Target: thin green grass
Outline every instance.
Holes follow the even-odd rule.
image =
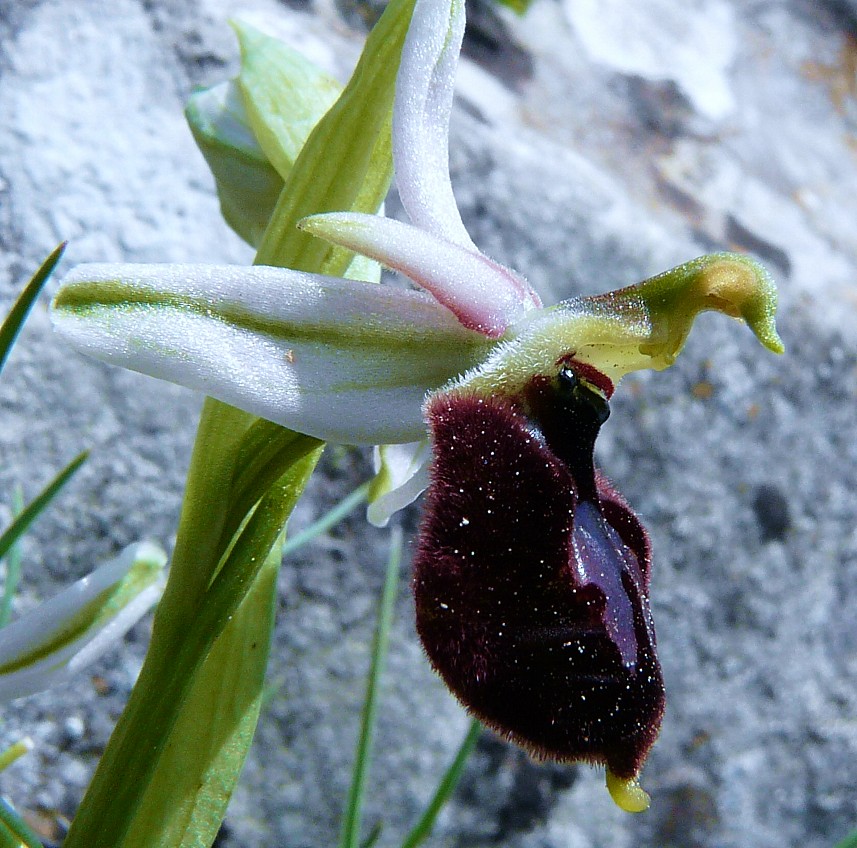
[[[61,471],[54,478],[31,503],[27,505],[0,536],[0,558],[5,557],[12,547],[71,478],[88,457],[89,451],[83,451]]]
[[[3,367],[16,338],[32,307],[59,261],[67,243],[62,243],[51,253],[27,284],[17,299],[0,327],[0,372]]]
[[[372,481],[367,481],[356,489],[328,512],[302,531],[291,538],[287,539],[283,547],[283,553],[284,557],[293,553],[299,548],[328,531],[362,503],[366,500]]]
[[[854,831],[848,836],[843,840],[838,843],[834,848],[857,848],[857,831]]]
[[[1,797],[0,799],[0,830],[6,842],[0,842],[0,846],[7,844],[17,848],[23,845],[27,848],[45,848],[37,835]]]
[[[21,578],[21,548],[19,542],[15,542],[11,547],[6,558],[6,569],[3,598],[0,602],[0,629],[10,622],[13,601]],[[19,517],[23,511],[24,507],[23,492],[19,485],[14,488],[12,499],[12,513],[13,521]]]
[[[419,845],[430,835],[439,814],[451,796],[458,784],[463,773],[466,763],[475,746],[483,726],[474,718],[470,723],[468,730],[452,762],[442,778],[434,794],[421,817],[411,830],[402,844],[402,848],[415,848]]]
[[[380,685],[389,643],[389,638],[398,586],[402,549],[402,536],[400,528],[392,528],[390,551],[371,654],[371,661],[361,718],[361,722],[349,795],[347,800],[339,844],[340,848],[360,848],[360,831],[363,805],[373,742]]]

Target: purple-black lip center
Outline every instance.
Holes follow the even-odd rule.
[[[596,585],[605,598],[603,622],[607,634],[619,651],[624,666],[632,669],[637,663],[638,648],[632,603],[623,585],[622,576],[627,574],[641,598],[645,597],[643,574],[638,559],[605,517],[599,499],[594,460],[595,442],[601,427],[610,415],[609,403],[604,390],[592,381],[589,371],[576,371],[573,363],[567,363],[555,378],[539,377],[534,379],[526,395],[527,404],[549,448],[566,467],[574,483],[576,502],[574,514],[569,564],[579,585]],[[651,618],[645,610],[647,622]]]

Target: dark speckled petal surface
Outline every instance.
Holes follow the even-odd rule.
[[[533,417],[533,410],[498,398],[481,398],[454,393],[435,395],[427,409],[436,455],[415,565],[414,587],[418,629],[431,662],[458,698],[480,719],[540,757],[605,764],[619,777],[636,776],[657,734],[663,710],[664,693],[648,608],[649,545],[637,518],[597,473],[594,485],[609,544],[608,559],[631,564],[605,581],[585,578],[587,564],[575,561],[574,518],[579,496],[568,464],[552,450],[544,434],[552,429]],[[630,613],[635,663],[628,664],[605,622],[610,592],[619,592]],[[544,386],[540,418],[547,416],[547,390]]]

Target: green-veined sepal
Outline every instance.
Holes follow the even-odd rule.
[[[222,214],[227,223],[238,235],[252,246],[259,245],[283,186],[283,179],[269,161],[252,132],[240,92],[235,82],[231,81],[193,93],[184,112],[194,138],[214,177]]]
[[[0,702],[25,696],[65,682],[94,660],[125,633],[159,599],[165,580],[163,570],[167,560],[162,550],[151,543],[138,543],[127,548],[117,557],[28,612],[0,631]]]
[[[189,387],[301,433],[328,441],[350,444],[408,443],[425,435],[421,411],[424,395],[485,358],[493,343],[482,335],[462,327],[452,314],[425,293],[269,267],[154,265],[81,265],[65,278],[52,306],[55,328],[76,348],[99,359]]]
[[[300,151],[313,128],[338,97],[342,87],[299,53],[280,40],[265,34],[242,21],[234,21],[233,25],[241,47],[242,63],[238,79],[193,93],[188,103],[186,116],[195,139],[215,178],[223,215],[229,225],[246,241],[255,247],[259,245],[286,179]]]

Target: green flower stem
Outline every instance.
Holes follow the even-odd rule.
[[[264,420],[256,420],[246,432],[239,447],[236,463],[236,472],[222,536],[224,544],[231,539],[252,507],[276,481],[282,472],[281,469],[289,467],[318,446],[319,442]]]
[[[152,645],[138,683],[103,758],[86,798],[77,815],[64,847],[101,845],[120,846],[136,844],[150,846],[151,842],[127,842],[125,836],[135,822],[135,812],[143,800],[159,761],[166,751],[166,742],[195,679],[213,646],[236,611],[263,565],[318,458],[319,450],[299,462],[261,501],[240,533],[226,560],[193,616],[185,623],[180,637],[167,643],[153,634]],[[162,811],[176,800],[168,797]],[[162,784],[159,790],[169,794],[169,787]],[[199,715],[198,720],[203,723],[207,718]]]
[[[320,454],[320,442],[285,431],[209,398],[204,405],[192,458],[168,584],[155,616],[152,639],[144,667],[66,839],[63,848],[161,848],[204,848],[212,843],[251,739],[264,689],[264,662],[269,648],[276,582],[266,564],[276,558],[272,551],[293,506]],[[255,262],[329,273],[345,272],[351,254],[331,254],[328,246],[295,229],[299,218],[316,212],[357,208],[374,212],[384,199],[392,171],[390,152],[390,115],[399,57],[414,0],[393,0],[369,40],[358,68],[338,103],[317,125],[291,171]],[[244,614],[251,599],[253,615]],[[237,690],[242,698],[228,700]],[[250,655],[258,661],[241,662]]]
[[[483,729],[480,722],[474,719],[470,723],[468,730],[452,762],[442,778],[434,794],[422,816],[411,830],[402,844],[402,848],[417,848],[430,834],[440,812],[457,786],[467,762]]]
[[[396,527],[391,533],[390,553],[379,608],[377,624],[372,646],[370,669],[367,680],[367,688],[362,711],[360,731],[352,775],[352,781],[344,815],[339,848],[359,848],[362,807],[371,756],[379,693],[389,642],[389,638],[397,592],[402,550],[402,536],[400,528]]]
[[[836,845],[835,848],[857,848],[857,831],[855,831],[847,837]]]
[[[236,474],[236,452],[242,438],[255,420],[254,416],[207,397],[204,404],[196,436],[179,523],[179,531],[170,567],[170,575],[166,589],[156,613],[152,640],[160,627],[164,632],[163,639],[169,639],[173,633],[181,631],[189,616],[193,614],[210,583],[223,552],[221,540],[227,519],[231,484]]]

